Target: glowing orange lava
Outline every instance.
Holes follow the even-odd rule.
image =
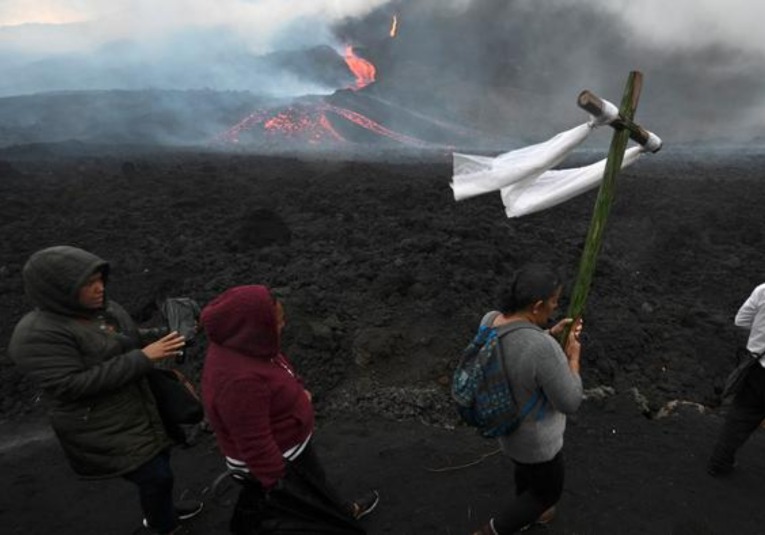
[[[313,145],[342,142],[349,142],[333,126],[329,118],[330,113],[364,129],[402,144],[419,147],[428,147],[432,145],[422,140],[393,131],[368,117],[352,110],[327,103],[320,103],[312,105],[297,105],[272,112],[261,110],[254,112],[228,130],[217,137],[218,142],[239,144],[241,135],[252,130],[259,131],[276,142],[280,140],[305,141]]]
[[[345,49],[344,59],[349,68],[356,78],[356,81],[352,89],[357,90],[367,86],[375,81],[376,73],[376,67],[370,62],[357,56],[354,52],[352,46],[348,45]]]
[[[379,135],[390,138],[403,144],[424,147],[431,145],[419,139],[403,134],[398,133],[387,128],[373,120],[359,113],[349,109],[331,105],[325,105],[326,109],[344,118],[353,123]]]

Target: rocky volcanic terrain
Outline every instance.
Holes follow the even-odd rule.
[[[480,439],[454,419],[448,395],[449,378],[457,356],[483,313],[493,306],[498,285],[521,263],[531,260],[555,263],[573,281],[592,208],[594,192],[542,213],[506,220],[498,194],[455,203],[448,185],[452,167],[449,152],[403,152],[379,149],[374,154],[260,156],[209,152],[104,150],[80,146],[75,154],[35,146],[4,151],[0,164],[1,226],[0,255],[0,420],[3,481],[0,516],[3,533],[138,533],[139,516],[131,488],[122,482],[76,482],[43,421],[36,388],[19,376],[4,354],[13,325],[27,309],[19,274],[28,254],[48,245],[71,244],[91,250],[113,262],[110,294],[142,322],[157,322],[156,302],[168,296],[189,296],[203,303],[233,284],[264,283],[277,289],[287,307],[286,349],[312,387],[321,421],[316,441],[340,487],[349,492],[378,486],[385,502],[368,523],[370,533],[468,533],[509,495],[510,470],[491,442]],[[760,533],[757,517],[765,462],[754,453],[765,444],[758,433],[742,453],[740,472],[724,482],[711,479],[702,470],[720,420],[720,387],[746,337],[731,324],[736,309],[763,278],[764,155],[756,152],[678,152],[669,147],[622,173],[586,312],[582,374],[589,397],[567,434],[569,480],[558,520],[548,533]],[[178,490],[205,495],[209,511],[189,527],[193,533],[224,533],[229,511],[227,497],[212,500],[211,483],[223,467],[209,435],[200,433],[196,447],[177,452]],[[182,367],[195,379],[203,363],[204,339]]]

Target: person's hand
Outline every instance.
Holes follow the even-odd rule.
[[[581,338],[583,322],[582,318],[578,319],[575,324],[573,318],[565,318],[561,320],[548,330],[549,334],[557,338],[562,334],[569,325],[571,325],[571,327],[568,335],[567,346],[573,343],[581,344]]]
[[[157,361],[172,357],[176,357],[181,355],[185,342],[185,338],[176,331],[174,331],[152,343],[146,346],[142,349],[143,353],[152,361]]]
[[[577,374],[579,371],[579,364],[581,348],[581,344],[580,340],[582,333],[582,319],[578,318],[571,326],[565,345],[564,351],[568,359],[571,370]]]
[[[575,321],[572,325],[569,334],[569,338],[573,340],[577,344],[581,344],[582,331],[583,327],[583,320],[581,317]]]
[[[549,333],[556,338],[565,331],[566,327],[573,322],[573,318],[564,318],[558,322],[552,327],[549,329]]]

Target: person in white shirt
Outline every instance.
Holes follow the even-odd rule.
[[[735,454],[757,428],[765,418],[765,284],[761,284],[755,289],[736,314],[735,325],[750,330],[746,348],[753,358],[758,359],[759,363],[750,367],[738,392],[734,396],[731,408],[727,414],[712,454],[708,462],[707,470],[710,475],[717,476],[729,474],[735,467]]]

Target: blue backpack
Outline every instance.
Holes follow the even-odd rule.
[[[463,351],[462,355],[453,375],[452,388],[452,396],[459,414],[463,421],[472,427],[476,427],[482,436],[492,438],[510,434],[516,430],[538,402],[544,399],[544,395],[538,388],[522,408],[518,406],[506,373],[500,343],[501,338],[509,333],[522,328],[534,328],[530,325],[523,322],[498,329],[485,324],[480,326],[476,335]]]

